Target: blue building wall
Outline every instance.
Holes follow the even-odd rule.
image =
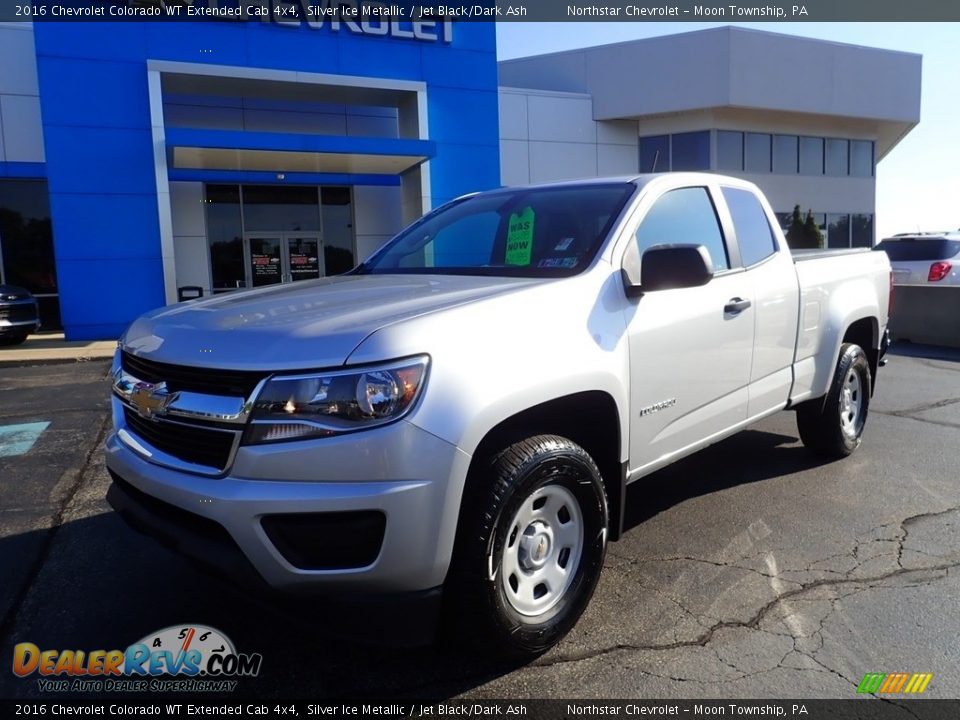
[[[411,39],[356,35],[327,28],[286,27],[258,22],[58,23],[35,24],[38,72],[62,319],[68,339],[116,338],[131,320],[146,310],[165,304],[154,154],[148,96],[147,59],[165,60],[421,81],[427,83],[429,136],[436,153],[430,164],[431,195],[435,206],[462,193],[500,185],[495,32],[493,23],[456,23],[451,44],[427,43]]]

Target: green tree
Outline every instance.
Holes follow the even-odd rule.
[[[805,242],[806,237],[805,233],[804,224],[799,205],[795,205],[792,214],[791,221],[786,233],[786,239],[790,247],[796,249],[806,247]]]
[[[804,229],[809,242],[808,247],[815,248],[823,248],[825,244],[823,235],[813,217],[812,213],[809,209],[804,223]]]
[[[824,247],[824,238],[813,217],[812,212],[808,209],[805,219],[801,213],[799,205],[795,205],[789,226],[786,233],[786,238],[789,246],[794,249],[817,249]]]

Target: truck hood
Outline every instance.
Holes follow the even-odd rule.
[[[142,316],[131,325],[121,340],[122,348],[137,356],[166,363],[227,369],[278,370],[318,368],[342,365],[353,351],[368,335],[387,325],[544,282],[522,278],[428,275],[364,275],[335,277],[231,293],[161,308]]]

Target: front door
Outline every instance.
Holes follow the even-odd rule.
[[[277,233],[248,233],[247,238],[249,266],[252,287],[320,278],[323,274],[322,244],[319,235],[299,232]]]
[[[706,187],[687,187],[666,192],[658,198],[641,221],[632,242],[638,242],[640,253],[659,244],[686,243],[705,245],[714,264],[715,277],[704,286],[648,292],[627,306],[626,317],[629,341],[631,394],[630,441],[631,474],[652,470],[705,439],[719,435],[746,420],[754,331],[754,309],[735,310],[730,307],[733,300],[751,301],[753,291],[751,281],[732,264],[709,191]]]

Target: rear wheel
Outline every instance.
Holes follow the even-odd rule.
[[[826,397],[798,405],[796,413],[799,433],[805,446],[820,455],[833,458],[846,457],[859,447],[866,422],[871,394],[872,381],[869,363],[865,353],[859,345],[849,343],[842,346],[834,377]]]
[[[572,441],[556,436],[538,436],[516,443],[497,455],[487,467],[488,474],[464,500],[457,542],[447,586],[450,624],[459,633],[465,632],[480,646],[516,657],[528,657],[542,653],[560,641],[582,615],[596,587],[606,550],[607,506],[600,474],[590,455]]]

